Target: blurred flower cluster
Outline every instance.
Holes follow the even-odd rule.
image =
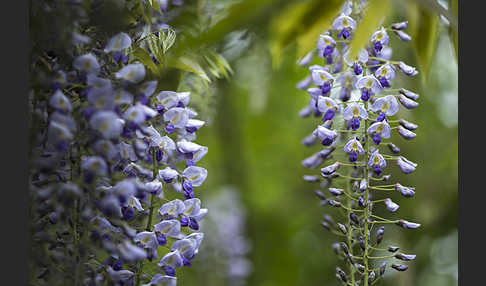
[[[344,217],[342,222],[335,221],[330,214],[323,215],[322,226],[342,239],[333,245],[333,249],[346,265],[345,271],[339,265],[336,269],[336,277],[346,285],[370,285],[376,283],[383,275],[388,267],[403,272],[409,267],[399,261],[415,260],[415,255],[402,253],[398,246],[379,247],[385,232],[385,225],[394,224],[406,229],[417,229],[421,225],[398,218],[394,219],[383,218],[373,214],[374,208],[383,206],[389,212],[396,213],[400,206],[391,199],[393,191],[406,198],[414,197],[415,187],[383,183],[391,180],[389,175],[384,173],[390,162],[395,163],[403,173],[408,174],[416,170],[417,164],[400,155],[400,150],[391,140],[394,131],[407,141],[415,138],[417,125],[403,119],[394,119],[400,108],[411,109],[416,108],[419,95],[406,89],[391,87],[398,71],[407,76],[414,76],[418,74],[417,70],[401,61],[392,60],[392,49],[389,45],[389,32],[394,34],[401,40],[407,42],[412,38],[404,31],[408,25],[407,21],[392,24],[388,27],[381,27],[372,34],[365,48],[355,53],[351,44],[357,27],[367,4],[365,1],[347,1],[343,7],[340,14],[334,21],[330,30],[320,36],[315,50],[299,61],[300,66],[309,66],[310,75],[297,84],[297,89],[306,90],[310,96],[309,104],[299,113],[301,117],[315,116],[323,120],[311,134],[302,140],[302,144],[309,147],[320,143],[325,147],[302,161],[304,167],[312,169],[320,168],[320,175],[304,175],[305,180],[317,185],[316,194],[322,205],[339,210]],[[315,54],[324,61],[324,65],[310,65]],[[397,263],[378,262],[391,258],[398,259]],[[328,161],[333,161],[324,167],[320,165]],[[381,255],[372,255],[376,252],[389,253]],[[327,189],[329,194],[323,193]]]
[[[208,148],[195,143],[196,133],[206,122],[197,119],[198,113],[189,106],[191,93],[160,90],[157,79],[149,78],[147,65],[134,56],[134,49],[144,49],[143,39],[154,36],[161,40],[174,30],[167,25],[140,22],[138,26],[128,32],[121,31],[106,37],[91,38],[73,31],[71,64],[63,64],[52,59],[52,78],[46,88],[33,90],[30,97],[30,112],[36,120],[37,129],[31,129],[31,165],[29,176],[32,197],[31,212],[31,246],[35,252],[35,285],[176,285],[178,268],[191,266],[191,261],[198,253],[204,234],[198,231],[200,222],[209,210],[202,207],[197,190],[207,178],[207,170],[195,165],[208,153]],[[183,1],[171,1],[175,5],[181,5]],[[151,63],[157,61],[152,54]],[[157,23],[158,16],[152,18]]]
[[[238,190],[230,186],[225,186],[216,193],[206,199],[207,205],[211,210],[211,216],[206,219],[202,224],[202,228],[205,232],[210,233],[202,247],[201,258],[208,262],[208,269],[197,268],[203,272],[211,273],[211,280],[217,277],[223,282],[214,284],[242,286],[246,284],[246,278],[252,273],[252,265],[247,256],[248,252],[252,249],[246,234],[246,210],[243,205],[239,196]],[[210,271],[215,268],[221,269],[221,271]]]

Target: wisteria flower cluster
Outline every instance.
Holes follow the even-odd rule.
[[[342,239],[333,245],[334,252],[343,260],[345,267],[336,267],[336,277],[345,285],[372,285],[380,279],[389,267],[403,272],[409,268],[404,262],[414,260],[416,255],[401,252],[399,246],[380,247],[385,233],[385,225],[395,225],[407,229],[417,229],[420,224],[401,219],[388,219],[373,214],[374,209],[384,207],[388,212],[397,213],[400,205],[393,201],[398,194],[406,198],[414,197],[415,187],[386,183],[392,178],[386,173],[392,162],[406,175],[417,169],[417,164],[400,155],[400,150],[391,140],[393,133],[397,133],[408,141],[416,137],[417,125],[402,119],[395,119],[400,108],[411,109],[416,108],[419,95],[403,88],[392,88],[397,72],[410,77],[418,74],[417,70],[401,61],[391,60],[392,49],[389,45],[389,32],[393,33],[401,40],[407,42],[412,38],[404,31],[408,25],[406,21],[383,27],[374,32],[365,48],[361,50],[355,58],[349,58],[350,44],[363,13],[364,5],[349,1],[343,7],[341,13],[334,21],[331,29],[320,36],[317,45],[317,55],[324,61],[324,65],[313,65],[309,66],[310,75],[296,85],[298,89],[305,90],[310,94],[309,104],[300,112],[300,117],[315,117],[322,121],[313,132],[301,142],[306,146],[321,144],[325,147],[301,162],[303,166],[310,169],[320,168],[320,175],[304,175],[305,180],[317,185],[316,194],[323,206],[339,209],[344,216],[342,222],[335,221],[330,214],[323,215],[322,226]],[[300,65],[309,65],[312,56],[300,61]],[[375,251],[389,254],[374,255]]]
[[[198,189],[207,177],[207,170],[195,165],[208,153],[208,148],[195,143],[196,133],[206,122],[197,119],[197,112],[189,107],[191,92],[159,91],[157,80],[148,79],[146,66],[133,57],[134,36],[121,31],[104,42],[102,50],[90,44],[90,39],[84,36],[82,45],[76,42],[77,54],[70,66],[54,65],[55,76],[42,97],[39,93],[31,95],[31,110],[41,122],[36,125],[43,127],[34,132],[33,160],[30,176],[33,201],[34,224],[31,235],[42,254],[40,267],[44,267],[37,277],[39,285],[176,285],[179,268],[191,266],[205,235],[198,231],[200,222],[208,211],[197,197]]]

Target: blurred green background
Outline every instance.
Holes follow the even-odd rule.
[[[265,29],[260,30],[261,18],[256,17],[228,36],[239,40],[221,47],[221,52],[229,60],[234,72],[229,80],[219,80],[212,85],[210,98],[205,99],[209,111],[201,111],[209,124],[199,132],[197,143],[209,146],[209,153],[201,164],[209,170],[209,177],[200,194],[203,203],[212,204],[220,194],[235,193],[247,216],[241,216],[241,235],[246,238],[249,248],[240,255],[248,260],[240,280],[229,275],[224,255],[211,247],[232,243],[238,248],[239,240],[212,238],[213,231],[207,232],[201,253],[194,261],[194,267],[186,270],[181,277],[181,285],[250,285],[254,286],[301,285],[340,285],[334,275],[338,260],[331,247],[337,238],[319,226],[321,215],[327,212],[315,197],[313,187],[301,179],[307,170],[301,166],[300,161],[314,152],[300,144],[301,140],[315,128],[319,120],[299,117],[297,112],[308,103],[308,94],[295,88],[296,83],[308,75],[308,69],[296,65],[298,49],[295,44],[289,44],[278,58],[281,65],[275,68],[268,42],[272,35]],[[437,31],[428,32],[433,39],[420,38],[420,43],[405,43],[390,35],[394,60],[402,60],[419,68],[420,77],[406,78],[400,74],[393,86],[405,87],[420,94],[419,107],[411,111],[401,110],[400,117],[418,124],[417,138],[409,142],[398,136],[391,137],[407,158],[419,164],[415,173],[405,176],[394,166],[390,167],[393,182],[416,187],[416,195],[410,199],[394,196],[401,207],[396,216],[423,224],[418,230],[404,230],[393,226],[387,227],[384,244],[390,243],[400,245],[405,253],[417,254],[416,260],[404,274],[389,269],[379,285],[457,285],[457,202],[458,188],[457,165],[458,148],[457,141],[457,63],[454,47],[449,36],[447,21],[443,16],[437,18]],[[394,1],[383,25],[405,20],[407,16],[400,1]],[[214,208],[209,210],[209,221],[202,226],[212,230],[229,227],[218,218],[215,223],[210,216],[231,216]],[[265,7],[264,15],[274,20],[280,13],[277,5]],[[430,64],[427,80],[422,77],[426,66]],[[327,9],[323,1],[320,9]]]

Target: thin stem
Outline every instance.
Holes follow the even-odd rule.
[[[152,194],[150,194],[150,203],[149,214],[147,224],[145,228],[146,231],[150,231],[152,226],[152,220],[154,209],[154,200],[155,196]],[[156,152],[155,148],[152,148],[153,171],[153,178],[155,179],[158,171],[156,157]],[[143,272],[144,261],[142,259],[139,264],[139,267],[136,278],[136,286],[139,286],[141,281],[140,277]]]
[[[364,274],[364,286],[368,286],[368,276],[369,271],[368,258],[367,259],[368,253],[368,219],[370,215],[369,212],[369,203],[367,202],[364,212],[364,253],[363,262],[365,267]],[[369,145],[370,145],[368,133],[364,131],[366,145],[365,162],[369,162]],[[364,198],[368,201],[369,194],[370,182],[368,182],[367,187],[365,191]],[[365,168],[365,178],[369,178],[368,169],[369,168]],[[365,130],[369,129],[368,128],[368,121],[365,121]],[[366,105],[366,109],[368,109],[368,105]]]

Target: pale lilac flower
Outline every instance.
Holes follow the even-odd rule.
[[[368,128],[367,133],[372,136],[372,141],[377,145],[381,142],[381,138],[390,138],[391,130],[390,126],[386,120],[382,121],[379,121],[374,123]]]
[[[128,35],[128,34],[122,32],[112,37],[108,42],[104,50],[105,53],[120,51],[125,49],[131,46],[131,39]]]
[[[178,199],[176,199],[162,205],[158,210],[160,215],[165,216],[163,215],[167,215],[170,217],[176,217],[180,214],[185,210],[185,206],[183,202]]]
[[[111,139],[120,136],[123,126],[123,120],[119,118],[117,114],[112,111],[98,111],[91,117],[90,122],[90,126],[94,129],[100,132],[104,138]]]
[[[372,112],[378,113],[378,117],[377,121],[383,121],[386,117],[384,116],[392,116],[396,114],[398,112],[399,108],[398,102],[395,96],[389,95],[388,96],[377,98],[373,103],[371,107]]]
[[[54,108],[65,113],[68,113],[72,111],[72,107],[71,103],[67,97],[58,89],[55,92],[50,98],[49,101],[49,105]]]
[[[144,79],[145,75],[145,66],[138,62],[136,63],[130,64],[125,66],[117,72],[115,73],[115,77],[118,79],[123,79],[132,83],[138,83]]]
[[[329,72],[324,69],[317,69],[317,68],[312,70],[312,79],[315,85],[319,86],[320,90],[321,88],[322,95],[325,95],[329,93],[331,89],[334,78]]]
[[[184,177],[192,183],[192,186],[200,186],[205,180],[207,176],[207,170],[201,167],[193,166],[189,166],[183,171],[182,176]]]
[[[376,54],[378,54],[382,51],[383,47],[388,45],[389,39],[389,37],[384,28],[382,27],[381,29],[373,33],[373,35],[371,37],[371,41],[373,45],[373,48]]]
[[[353,138],[349,140],[344,147],[344,151],[349,154],[349,161],[351,162],[355,162],[357,159],[358,154],[363,155],[365,152],[361,144],[356,138]]]
[[[319,138],[321,141],[323,145],[328,146],[332,144],[337,136],[338,136],[338,133],[336,131],[332,130],[329,129],[321,125],[320,125],[313,131],[313,135]]]
[[[358,80],[356,84],[356,88],[361,90],[361,100],[366,101],[373,95],[380,93],[382,89],[382,85],[380,83],[374,76],[370,75],[366,76],[364,76]]]
[[[318,99],[317,106],[317,110],[318,108],[319,112],[323,113],[324,115],[322,119],[324,121],[333,119],[336,112],[338,111],[339,107],[337,103],[332,99],[328,97],[319,96]]]
[[[154,231],[161,234],[175,238],[179,236],[181,229],[181,225],[179,221],[174,219],[170,219],[172,220],[164,220],[154,225]],[[158,213],[161,213],[160,209]]]
[[[335,30],[340,31],[338,34],[338,38],[342,38],[340,37],[342,36],[344,40],[350,37],[350,32],[356,28],[356,21],[350,17],[345,15],[346,14],[341,14],[340,16],[335,19],[331,27]]]
[[[368,118],[368,114],[366,110],[363,106],[363,105],[356,103],[352,103],[347,105],[343,112],[343,119],[349,121],[351,121],[351,127],[354,131],[355,130],[359,129],[360,125],[360,119],[366,120]]]
[[[331,36],[327,35],[320,35],[317,46],[318,54],[318,56],[322,58],[326,58],[330,56],[333,52],[336,45],[335,41]]]
[[[100,66],[96,58],[93,54],[90,53],[79,56],[74,60],[73,65],[77,70],[84,72],[87,74],[92,74],[97,75],[100,71]]]
[[[164,182],[168,184],[173,182],[179,175],[179,173],[175,170],[169,167],[166,167],[165,169],[159,170],[158,175]]]
[[[374,151],[370,157],[368,164],[368,166],[373,168],[373,172],[377,175],[379,176],[382,172],[382,170],[385,166],[386,168],[386,162],[382,155],[380,154],[378,149],[375,151]]]
[[[417,223],[409,222],[405,220],[401,219],[400,219],[397,224],[402,227],[408,229],[415,229],[421,226],[421,224]]]
[[[393,80],[395,76],[395,70],[394,66],[388,63],[386,63],[376,70],[374,74],[377,79],[378,79],[380,83],[383,88],[386,88],[391,86],[391,80]]]

